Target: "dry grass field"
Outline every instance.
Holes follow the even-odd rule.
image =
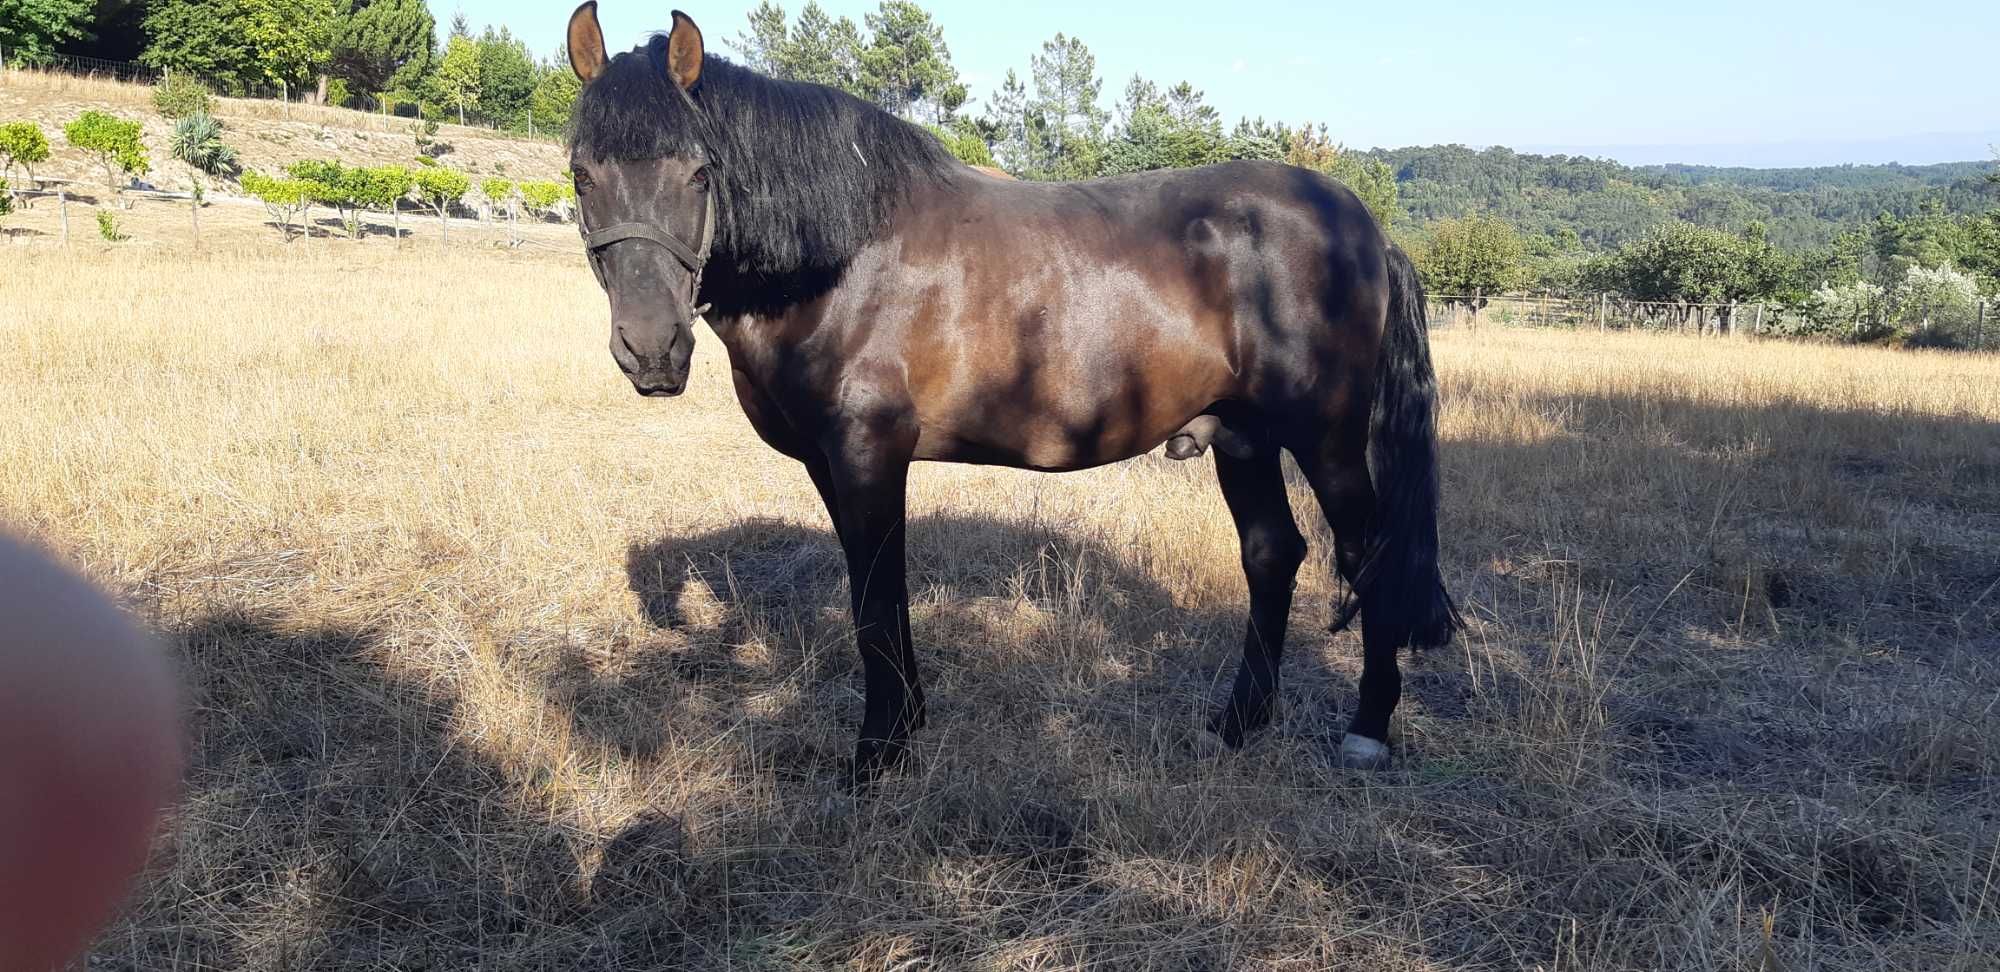
[[[1241,753],[1217,754],[1196,736],[1233,670],[1245,600],[1234,537],[1207,460],[1175,465],[1158,456],[1072,476],[921,465],[912,484],[912,604],[933,715],[911,766],[858,800],[838,784],[860,705],[838,551],[804,472],[756,442],[734,403],[716,341],[704,336],[690,393],[671,402],[636,398],[604,351],[605,307],[580,259],[506,254],[398,261],[387,250],[234,253],[16,251],[0,286],[0,520],[90,571],[163,635],[188,683],[195,764],[149,873],[88,964],[106,970],[1121,969],[1994,970],[2000,941],[2000,359],[1800,345],[1493,329],[1435,336],[1445,387],[1445,571],[1472,624],[1462,643],[1410,659],[1394,769],[1370,776],[1340,770],[1335,752],[1359,665],[1355,635],[1329,636],[1325,531],[1302,483],[1292,493],[1316,552],[1302,576],[1281,720]]]

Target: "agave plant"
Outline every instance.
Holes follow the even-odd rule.
[[[217,176],[233,170],[237,167],[237,152],[222,141],[222,124],[202,110],[185,116],[175,124],[169,144],[170,155],[193,170],[191,205],[195,242],[199,245],[199,210],[203,196],[202,175]]]

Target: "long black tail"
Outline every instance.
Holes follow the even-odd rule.
[[[1377,502],[1366,555],[1356,580],[1363,624],[1392,636],[1395,644],[1422,648],[1445,645],[1464,623],[1444,586],[1438,562],[1438,505],[1437,384],[1428,346],[1425,294],[1415,268],[1403,250],[1391,244],[1387,252],[1390,286],[1387,326],[1380,355],[1371,430],[1370,456]]]

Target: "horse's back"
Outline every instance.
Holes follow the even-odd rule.
[[[1004,182],[969,173],[908,206],[886,242],[852,268],[844,306],[867,313],[871,343],[895,348],[921,428],[920,457],[1055,469],[1082,468],[1149,451],[1216,402],[1263,402],[1314,393],[1340,343],[1373,350],[1385,300],[1368,282],[1383,280],[1381,234],[1353,194],[1315,172],[1269,163],[1240,163],[1069,183]]]

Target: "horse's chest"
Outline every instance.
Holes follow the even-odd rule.
[[[739,369],[732,369],[732,378],[740,405],[753,429],[763,441],[779,452],[795,459],[807,460],[811,452],[811,440],[807,433],[798,427],[773,398],[765,393],[754,376]]]

